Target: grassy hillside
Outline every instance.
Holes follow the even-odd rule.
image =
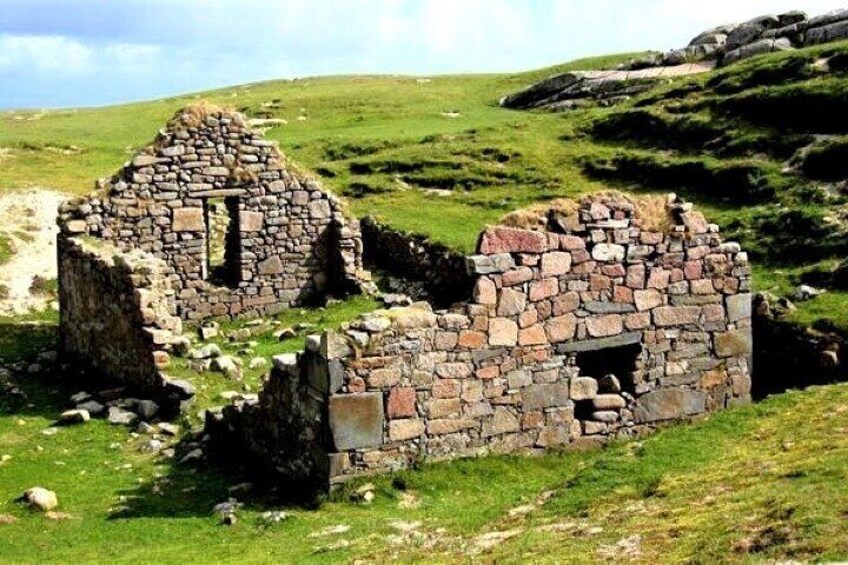
[[[616,108],[592,108],[564,113],[508,111],[497,106],[498,99],[552,73],[575,69],[610,68],[635,54],[588,59],[524,74],[417,77],[387,76],[331,77],[261,83],[163,100],[105,108],[0,112],[0,147],[5,151],[0,170],[0,190],[31,186],[47,186],[77,193],[90,192],[95,178],[113,173],[137,148],[145,144],[177,109],[198,98],[237,107],[252,117],[285,119],[287,123],[268,130],[292,161],[322,177],[326,186],[347,197],[356,215],[376,214],[399,229],[426,234],[460,250],[471,251],[480,228],[512,210],[539,200],[576,195],[612,185],[626,190],[679,191],[700,205],[728,236],[740,239],[758,266],[757,288],[786,292],[804,280],[827,283],[829,269],[848,251],[848,233],[843,159],[848,131],[845,72],[848,44],[833,45],[764,56],[709,74],[674,79]],[[848,329],[848,301],[841,289],[834,287],[830,295],[803,306],[795,316],[804,321],[815,321],[823,310],[831,325]]]
[[[848,465],[848,387],[841,385],[782,395],[759,404],[718,414],[699,424],[672,428],[639,442],[588,453],[553,453],[537,458],[495,457],[433,465],[374,480],[376,498],[372,505],[351,502],[347,496],[358,484],[317,507],[292,504],[262,495],[237,494],[245,504],[234,527],[219,525],[212,506],[229,498],[229,488],[242,480],[236,475],[225,475],[215,466],[196,466],[138,452],[146,437],[128,436],[126,430],[98,421],[44,435],[73,388],[65,383],[29,381],[19,383],[28,396],[25,402],[5,397],[0,407],[0,559],[4,562],[154,562],[334,562],[358,559],[415,562],[456,562],[459,556],[490,562],[546,561],[593,562],[615,559],[649,563],[745,561],[751,559],[848,559]],[[38,484],[57,490],[64,517],[52,521],[13,502],[23,488]],[[263,521],[262,512],[283,509],[290,517],[276,525]]]
[[[715,562],[781,559],[848,559],[848,386],[833,386],[792,393],[713,416],[694,426],[672,428],[646,440],[589,453],[554,453],[538,458],[493,458],[434,465],[375,480],[377,498],[372,505],[355,504],[343,492],[316,509],[269,498],[238,495],[246,504],[235,527],[220,526],[211,511],[242,478],[225,474],[215,466],[190,466],[138,451],[146,439],[99,421],[44,434],[75,389],[72,384],[32,377],[13,382],[27,397],[5,393],[0,379],[0,561],[286,561],[386,560],[455,562],[460,556],[489,562],[634,560],[640,562]],[[616,108],[593,108],[560,114],[499,109],[497,99],[551,73],[572,69],[608,68],[634,55],[597,58],[525,74],[416,77],[337,77],[270,82],[163,100],[107,108],[0,113],[0,191],[41,185],[84,195],[96,178],[113,172],[179,108],[198,98],[238,107],[252,117],[281,118],[288,122],[267,131],[297,165],[315,172],[333,190],[347,197],[356,215],[374,213],[400,229],[424,233],[461,250],[471,250],[480,227],[511,210],[537,200],[574,195],[611,186],[636,191],[676,190],[697,202],[754,256],[757,288],[787,293],[805,279],[830,284],[827,273],[846,253],[845,147],[848,131],[845,78],[848,43],[759,58],[700,77],[676,79]],[[55,347],[55,313],[45,313],[22,319],[0,318],[0,358],[5,362],[27,359],[43,347]],[[277,343],[272,330],[301,321],[326,328],[375,306],[362,298],[317,311],[284,313],[277,326],[255,330],[253,353],[263,356],[299,347],[307,325],[295,339]],[[848,328],[848,296],[834,284],[828,293],[800,306],[796,319]],[[218,393],[229,388],[256,389],[262,370],[248,371],[240,385],[214,374],[200,377],[177,359],[173,373],[196,381],[199,409],[219,402]],[[37,484],[57,490],[66,519],[51,521],[12,502],[24,488]],[[279,524],[266,524],[260,515],[270,509],[283,509],[292,516]],[[215,340],[230,354],[246,343]],[[0,263],[11,253],[0,240]],[[193,413],[184,420],[184,428],[197,421]]]

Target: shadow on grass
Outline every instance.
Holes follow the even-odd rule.
[[[189,434],[176,445],[176,456],[168,460],[167,469],[159,478],[138,487],[119,492],[126,500],[124,510],[111,516],[111,519],[205,517],[212,515],[215,506],[232,498],[243,504],[245,508],[259,511],[282,508],[306,510],[319,508],[324,496],[316,491],[297,484],[288,484],[268,481],[266,477],[258,476],[246,459],[236,455],[229,459],[214,453],[212,458],[182,463],[182,458],[196,447]]]

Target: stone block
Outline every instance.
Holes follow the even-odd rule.
[[[478,426],[478,420],[463,418],[461,419],[432,419],[427,422],[427,433],[433,435],[442,435],[456,433],[470,428],[474,428]]]
[[[171,228],[173,232],[206,232],[203,208],[193,208],[183,207],[183,208],[174,208],[173,213]]]
[[[405,441],[421,437],[425,431],[425,424],[423,420],[417,419],[407,419],[405,420],[394,420],[389,423],[389,437],[390,441]]]
[[[750,293],[743,293],[730,296],[726,298],[728,322],[732,323],[746,318],[750,318],[752,313],[752,297]]]
[[[589,339],[569,342],[557,346],[557,352],[561,354],[567,353],[593,351],[640,343],[642,339],[642,332],[636,331],[605,338]]]
[[[619,410],[626,407],[626,401],[620,394],[599,394],[592,399],[592,404],[595,410],[602,411],[615,410]]]
[[[478,245],[479,253],[486,255],[502,253],[541,253],[547,251],[547,236],[540,232],[500,226],[494,226],[486,229],[481,236]]]
[[[529,267],[523,266],[504,272],[502,275],[502,282],[503,286],[513,286],[518,285],[533,279],[533,271]]]
[[[543,324],[536,324],[527,328],[519,330],[518,343],[521,346],[542,345],[547,343],[546,333]]]
[[[535,384],[524,388],[523,395],[523,408],[528,411],[539,410],[551,407],[560,406],[565,406],[569,404],[569,386],[565,383],[554,383],[552,384]]]
[[[308,205],[309,213],[310,217],[317,219],[326,219],[330,218],[332,211],[329,202],[323,199],[311,200]]]
[[[264,215],[262,212],[248,211],[239,211],[239,228],[241,232],[258,232],[263,229]]]
[[[705,392],[676,388],[669,388],[652,391],[641,396],[637,400],[637,407],[634,412],[635,419],[641,423],[684,418],[703,413],[706,409],[706,396]]]
[[[384,418],[382,393],[361,393],[359,394],[337,395],[330,397],[328,411],[329,426],[335,451],[376,447],[383,443],[383,426]]]
[[[275,255],[265,260],[258,263],[257,268],[260,275],[275,275],[283,273],[283,263],[279,256]]]
[[[449,362],[436,365],[435,371],[438,376],[443,379],[461,379],[471,377],[473,370],[471,364],[462,362]]]
[[[401,372],[399,368],[383,368],[381,369],[375,369],[369,372],[366,378],[367,384],[370,388],[383,388],[396,386],[400,382]]]
[[[523,292],[504,287],[500,292],[497,309],[497,315],[503,317],[511,317],[516,316],[521,313],[525,309],[527,302],[527,295]]]
[[[715,334],[715,352],[720,357],[746,356],[750,354],[752,349],[750,330],[734,330]]]
[[[663,302],[662,294],[657,289],[649,289],[645,290],[636,290],[634,293],[634,299],[637,310],[641,312],[660,306]]]
[[[545,426],[540,430],[534,445],[543,448],[548,448],[567,444],[571,439],[571,433],[570,426],[559,425],[557,426]]]
[[[577,377],[570,380],[570,398],[575,401],[590,400],[596,397],[598,393],[598,382],[596,379],[589,377]]]
[[[623,323],[622,316],[615,314],[590,317],[586,319],[586,327],[588,334],[592,337],[606,337],[620,334],[623,330]]]
[[[555,278],[548,278],[537,281],[530,282],[529,293],[530,300],[534,302],[555,296],[559,293],[559,281]]]
[[[483,423],[481,435],[485,438],[506,433],[516,432],[520,430],[521,426],[518,417],[509,409],[505,407],[495,407],[491,420]]]
[[[491,318],[489,321],[489,343],[493,346],[504,346],[511,347],[516,345],[518,341],[518,327],[517,323],[509,319],[503,318]]]
[[[450,399],[434,399],[426,402],[425,409],[429,418],[438,419],[447,417],[459,414],[462,410],[462,404],[460,398],[452,398]]]
[[[497,303],[497,291],[494,282],[487,278],[482,277],[477,279],[474,289],[473,296],[474,301],[482,305],[493,306]]]
[[[697,324],[699,320],[701,308],[696,306],[665,306],[654,309],[653,314],[655,324],[662,327]]]
[[[571,254],[566,252],[550,252],[542,255],[541,260],[541,274],[543,277],[564,275],[570,271],[572,259]]]
[[[577,320],[574,314],[566,314],[552,318],[545,323],[545,329],[548,340],[552,343],[558,343],[570,340],[575,336],[577,324]]]
[[[593,246],[591,252],[592,258],[597,261],[606,262],[620,262],[624,260],[626,253],[625,248],[621,245],[604,243],[600,243]]]
[[[416,416],[416,392],[414,388],[410,387],[398,387],[390,390],[387,401],[387,415],[389,419],[410,418]]]
[[[462,330],[455,341],[460,347],[470,349],[479,349],[485,347],[487,342],[487,337],[485,333],[473,330]]]

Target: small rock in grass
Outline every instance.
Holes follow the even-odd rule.
[[[152,434],[156,432],[156,428],[150,424],[146,422],[142,421],[138,425],[136,429],[138,433],[143,434]]]
[[[65,512],[57,511],[49,511],[45,513],[45,517],[51,520],[57,521],[66,520],[73,518],[71,514]]]
[[[0,514],[0,525],[9,525],[13,524],[17,522],[17,518],[11,515],[5,514]]]
[[[290,514],[286,512],[282,511],[267,511],[261,514],[261,518],[264,522],[274,524],[279,523],[289,518],[290,518]]]
[[[213,338],[219,336],[219,330],[217,324],[215,325],[205,325],[200,327],[198,331],[200,339],[205,341]]]
[[[237,522],[236,513],[243,505],[234,498],[230,498],[226,501],[218,504],[212,509],[220,518],[223,525],[233,525]]]
[[[164,445],[162,441],[155,439],[151,439],[140,446],[139,450],[143,453],[156,453],[163,449]]]
[[[130,425],[138,420],[138,416],[134,413],[115,406],[109,407],[107,419],[110,424],[119,425]]]
[[[171,423],[165,422],[160,422],[157,426],[158,430],[162,433],[166,435],[174,437],[178,435],[180,430],[179,426]]]
[[[43,430],[41,431],[42,435],[48,436],[52,436],[58,433],[58,428],[54,427],[50,427]]]
[[[136,403],[136,412],[142,419],[149,420],[156,416],[160,409],[159,405],[155,402],[151,400],[141,400]]]
[[[77,404],[88,401],[92,398],[91,394],[85,391],[81,391],[74,394],[70,397],[70,401],[75,404]]]
[[[248,365],[249,369],[254,370],[264,368],[267,364],[267,359],[260,357],[256,357],[251,359]]]
[[[221,399],[229,402],[237,398],[241,398],[241,393],[236,391],[228,390],[220,393],[219,396]]]
[[[27,490],[19,499],[24,502],[35,508],[45,512],[53,510],[58,507],[58,499],[56,493],[45,488],[36,486]]]
[[[816,297],[825,292],[824,290],[818,289],[808,285],[801,285],[796,288],[793,294],[793,298],[797,301],[804,301],[809,300]]]
[[[282,341],[296,337],[297,333],[293,328],[285,328],[276,333],[278,341]]]
[[[181,464],[186,464],[196,462],[202,460],[204,453],[201,448],[196,448],[191,450],[179,460]]]
[[[88,411],[90,415],[98,415],[102,413],[106,410],[105,406],[99,402],[95,400],[88,400],[77,404],[76,408],[80,410],[84,410]]]
[[[365,504],[370,504],[375,498],[374,492],[375,486],[371,483],[366,483],[358,488],[350,495],[350,499],[355,502],[361,502]]]
[[[84,409],[74,409],[62,412],[59,417],[59,423],[66,425],[70,425],[88,422],[90,419],[90,413]]]
[[[213,343],[210,343],[196,350],[192,351],[189,355],[192,359],[208,359],[215,358],[221,355],[221,351],[219,346]]]
[[[210,367],[211,371],[222,373],[228,376],[236,376],[239,372],[239,368],[234,358],[228,355],[225,355],[214,358]]]

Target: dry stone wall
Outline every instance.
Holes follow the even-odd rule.
[[[437,306],[449,306],[455,302],[466,301],[470,298],[474,280],[465,267],[465,256],[441,244],[434,242],[423,236],[406,234],[383,224],[370,215],[362,220],[362,237],[364,244],[364,257],[369,266],[379,268],[389,273],[420,284],[425,290],[427,300]]]
[[[362,245],[358,222],[347,218],[340,202],[314,181],[288,170],[275,144],[250,129],[240,114],[200,105],[180,112],[159,136],[154,145],[140,152],[94,196],[65,204],[60,211],[61,238],[89,235],[109,242],[123,251],[138,249],[160,258],[174,270],[170,275],[175,293],[171,300],[179,316],[186,319],[273,312],[321,297],[332,290],[350,291],[368,278],[362,267]],[[223,205],[230,217],[224,266],[210,265],[210,208]]]
[[[60,239],[59,261],[60,338],[63,351],[73,359],[82,359],[87,370],[127,386],[149,398],[157,399],[167,411],[174,411],[193,396],[193,390],[188,383],[170,379],[162,372],[169,364],[171,351],[182,329],[182,320],[175,315],[169,299],[174,292],[168,275],[171,271],[163,261],[141,251],[122,253],[112,246],[82,238]]]
[[[671,199],[668,210],[670,226],[661,231],[646,228],[629,199],[607,196],[585,201],[576,214],[566,217],[551,211],[544,231],[495,226],[482,233],[477,255],[468,258],[468,268],[475,281],[473,299],[446,311],[434,311],[425,303],[368,315],[342,332],[310,338],[303,355],[277,358],[269,383],[255,404],[234,406],[210,420],[210,433],[229,445],[251,446],[253,455],[288,478],[305,478],[296,471],[310,469],[315,483],[325,486],[357,475],[406,467],[423,457],[434,459],[539,449],[568,444],[600,443],[611,437],[634,435],[668,421],[686,419],[750,400],[751,311],[750,267],[738,244],[722,242],[717,229],[686,204]],[[291,420],[280,415],[308,412],[310,425],[293,438]],[[280,463],[280,454],[296,454],[291,464]]]

